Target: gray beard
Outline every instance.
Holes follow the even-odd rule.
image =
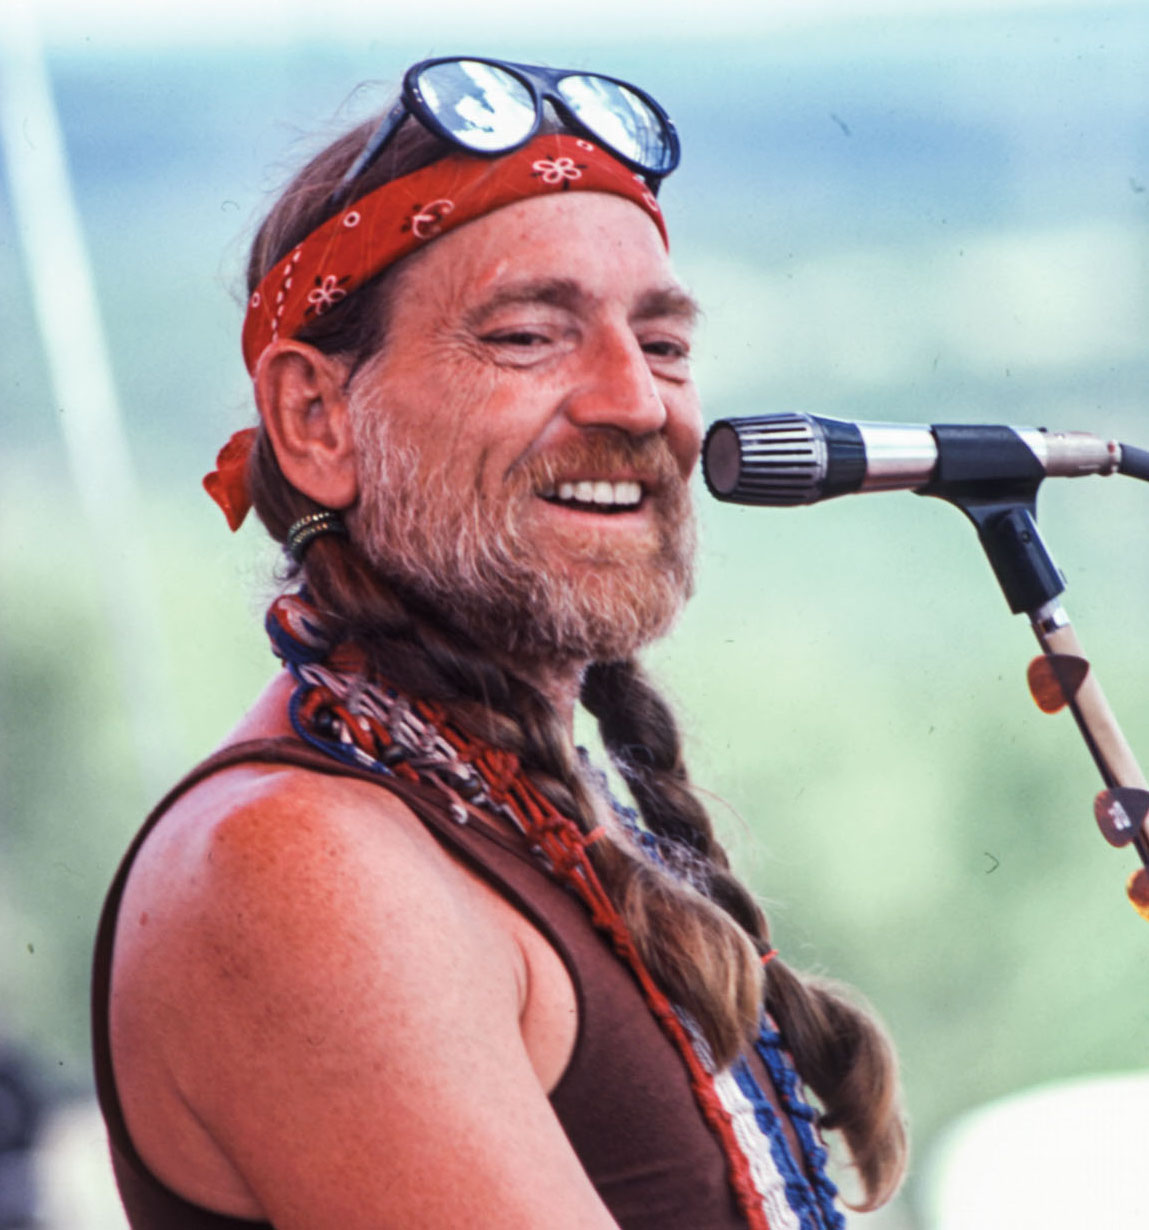
[[[459,482],[466,468],[457,464],[430,471],[413,442],[400,440],[384,414],[373,408],[354,407],[352,420],[359,460],[360,498],[347,519],[352,539],[384,580],[408,592],[486,649],[529,662],[619,661],[668,631],[692,591],[695,530],[688,490],[662,437],[634,439],[619,432],[599,433],[560,455],[513,467],[497,501],[482,496],[479,485],[483,457],[471,458],[472,486]],[[657,544],[627,548],[592,533],[558,559],[548,558],[531,536],[526,515],[541,486],[577,459],[592,473],[628,466],[656,481]]]

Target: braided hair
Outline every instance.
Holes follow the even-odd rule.
[[[838,987],[796,972],[776,958],[764,972],[761,958],[772,949],[767,919],[753,896],[734,874],[705,808],[691,786],[673,713],[635,660],[591,663],[583,679],[580,702],[597,719],[603,743],[633,795],[646,829],[664,856],[654,860],[623,833],[588,847],[605,888],[626,922],[643,962],[670,1000],[692,1016],[720,1067],[730,1062],[755,1036],[763,1004],[775,1018],[800,1074],[822,1104],[821,1127],[841,1130],[861,1179],[866,1210],[888,1201],[904,1174],[907,1150],[893,1049],[879,1023]],[[596,828],[595,791],[551,703],[531,682],[498,663],[461,627],[373,566],[352,539],[326,535],[312,543],[302,564],[288,564],[287,581],[302,580],[339,635],[360,645],[374,667],[403,692],[445,705],[454,720],[491,745],[514,753],[536,788],[586,832]],[[375,126],[371,120],[341,137],[317,155],[284,190],[255,237],[248,268],[249,292],[280,258],[328,216],[327,199]],[[385,343],[393,266],[309,325],[297,338],[349,362],[351,376]],[[284,542],[291,524],[320,507],[285,480],[266,431],[259,429],[248,475],[255,509],[274,540]],[[356,186],[356,197],[439,159],[448,147],[415,124],[407,124]]]

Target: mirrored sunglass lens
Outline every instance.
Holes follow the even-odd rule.
[[[535,104],[531,93],[517,78],[495,66],[471,60],[461,60],[427,67],[418,75],[418,89],[428,108],[457,141],[480,152],[493,152],[506,149],[524,140],[530,132],[535,118]]]
[[[673,154],[669,134],[660,118],[643,99],[623,85],[592,75],[573,75],[563,78],[557,87],[558,93],[582,123],[616,151],[650,171],[664,171],[670,167]]]

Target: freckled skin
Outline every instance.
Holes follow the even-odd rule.
[[[615,1224],[585,1175],[546,1099],[568,1060],[578,1026],[574,990],[559,956],[505,901],[445,852],[403,804],[368,784],[290,769],[239,767],[206,780],[182,798],[143,845],[126,890],[113,969],[112,1040],[117,1081],[133,1140],[153,1172],[186,1198],[231,1216],[270,1220],[282,1230],[424,1228],[431,1230],[609,1230]],[[517,203],[452,232],[407,261],[400,276],[386,349],[357,377],[355,396],[369,397],[483,499],[498,499],[508,472],[525,459],[590,433],[659,434],[685,477],[699,457],[700,413],[687,358],[693,316],[653,223],[634,204],[605,194],[569,193]],[[561,508],[540,498],[532,503],[531,528],[541,548],[573,570],[589,566],[576,547],[589,531],[637,544],[652,533],[650,508],[609,516]],[[301,447],[309,482],[357,498],[338,445],[340,383],[332,379],[307,392],[320,424]],[[288,679],[274,680],[227,742],[287,734]],[[539,663],[537,680],[568,719],[583,662],[549,672]],[[300,361],[296,345],[290,379],[261,386],[264,415],[327,360]]]

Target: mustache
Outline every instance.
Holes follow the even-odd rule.
[[[639,437],[604,432],[573,439],[544,453],[526,455],[517,460],[507,471],[506,478],[519,488],[534,491],[575,475],[600,477],[608,480],[613,477],[635,479],[655,495],[671,490],[684,489],[686,484],[665,437],[653,434]]]

